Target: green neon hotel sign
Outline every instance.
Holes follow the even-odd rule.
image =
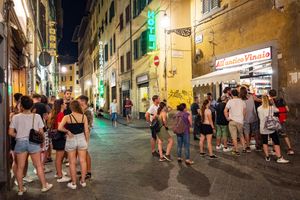
[[[155,19],[155,12],[151,10],[149,10],[148,13],[148,18],[147,22],[148,26],[148,52],[151,51],[156,50],[156,32],[155,28],[156,24]]]

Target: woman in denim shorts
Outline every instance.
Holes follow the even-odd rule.
[[[66,133],[67,138],[66,139],[65,150],[68,154],[68,157],[70,165],[71,182],[66,185],[72,189],[77,189],[76,181],[77,183],[76,176],[76,159],[78,155],[80,161],[81,171],[81,177],[80,184],[82,187],[86,187],[85,179],[87,171],[87,166],[86,159],[88,144],[90,135],[89,134],[89,129],[87,117],[84,115],[79,103],[77,100],[70,102],[70,108],[72,112],[70,115],[65,115],[62,121],[59,125],[58,130]]]
[[[16,144],[14,150],[16,154],[17,164],[17,171],[16,176],[18,184],[18,195],[23,195],[24,192],[26,192],[26,188],[23,185],[23,172],[28,155],[29,154],[32,160],[33,164],[37,170],[38,176],[42,184],[41,192],[45,192],[51,189],[53,185],[46,182],[43,166],[41,159],[41,148],[39,144],[29,142],[29,134],[31,129],[35,129],[35,130],[40,132],[40,134],[43,134],[43,129],[44,125],[40,115],[31,113],[31,108],[33,107],[33,103],[32,99],[28,96],[22,96],[21,99],[21,107],[22,113],[13,116],[9,129],[9,135],[16,138]]]

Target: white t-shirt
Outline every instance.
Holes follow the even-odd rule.
[[[157,114],[157,111],[158,109],[160,107],[154,104],[152,105],[151,105],[147,112],[148,113],[150,114],[150,120],[152,123],[153,118],[154,117],[152,116]]]
[[[32,129],[33,118],[34,114],[26,114],[20,113],[18,114],[13,116],[12,120],[10,124],[10,128],[14,128],[16,131],[16,138],[24,138],[29,137],[30,130]],[[44,127],[44,124],[40,115],[39,114],[35,114],[34,123],[33,128],[38,131],[40,129]]]
[[[111,103],[110,108],[111,113],[117,113],[117,103]]]
[[[229,119],[230,119],[241,124],[245,123],[244,122],[244,109],[246,109],[246,105],[244,101],[238,98],[234,98],[236,99],[231,99],[227,102],[226,107],[228,110],[229,108]]]
[[[278,112],[279,111],[277,107],[272,106],[271,110],[270,108],[264,108],[261,106],[259,106],[257,112],[258,110],[258,114],[260,121],[260,133],[263,134],[271,134],[275,132],[267,129],[265,129],[265,124],[266,118],[269,114],[273,116],[274,114],[274,112]]]

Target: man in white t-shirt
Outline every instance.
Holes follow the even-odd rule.
[[[160,156],[156,150],[156,141],[157,137],[156,134],[157,134],[151,127],[151,123],[154,117],[156,116],[160,101],[160,99],[158,95],[154,95],[152,98],[153,103],[150,107],[146,113],[145,118],[146,116],[146,121],[150,124],[151,134],[152,136],[151,141],[151,145],[152,155],[158,157]]]
[[[245,113],[246,109],[246,105],[245,102],[238,97],[238,91],[233,89],[231,93],[233,98],[228,101],[225,108],[224,112],[225,116],[229,122],[229,125],[228,125],[231,136],[233,142],[234,148],[233,154],[239,156],[240,154],[238,150],[237,137],[239,136],[243,149],[243,153],[245,150],[245,141],[243,133],[243,126]]]
[[[117,127],[117,114],[118,108],[116,99],[113,99],[113,101],[110,105],[110,110],[109,110],[111,117],[112,122],[112,126]]]

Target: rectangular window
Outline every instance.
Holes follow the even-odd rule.
[[[70,87],[71,93],[73,91],[73,87],[71,85]]]
[[[76,80],[76,84],[79,84],[79,80]]]
[[[116,36],[114,32],[113,37],[113,51],[115,54],[116,50]]]
[[[111,37],[110,42],[110,56],[112,56],[113,52],[113,41]]]
[[[130,70],[132,68],[131,63],[131,52],[130,51],[126,53],[126,66],[127,70]]]
[[[124,27],[124,22],[123,21],[124,17],[123,16],[123,12],[120,16],[119,20],[120,22],[120,31],[122,31]]]
[[[79,73],[79,71],[76,71],[76,75],[80,74]]]
[[[72,66],[69,66],[69,70],[71,71],[72,70]]]
[[[139,57],[139,38],[135,40],[134,41],[134,60],[137,60]]]
[[[72,77],[71,75],[69,80],[72,81]]]
[[[131,18],[131,15],[130,6],[129,4],[126,8],[126,24],[130,22]]]
[[[104,4],[104,0],[101,0],[101,6],[105,5]]]
[[[64,77],[62,75],[61,80],[62,83],[64,81]]]
[[[108,60],[108,44],[106,44],[105,47],[104,58],[105,56],[105,62],[109,61]]]
[[[202,4],[203,10],[202,9],[203,14],[209,13],[212,10],[219,7],[220,5],[220,0],[203,0]]]
[[[115,10],[114,1],[112,1],[109,9],[109,22],[110,24],[112,20],[115,15]]]
[[[106,10],[105,17],[105,26],[109,25],[108,24],[108,12]]]
[[[120,58],[120,69],[121,73],[124,73],[124,68],[125,70],[124,63],[124,57],[123,54]]]

